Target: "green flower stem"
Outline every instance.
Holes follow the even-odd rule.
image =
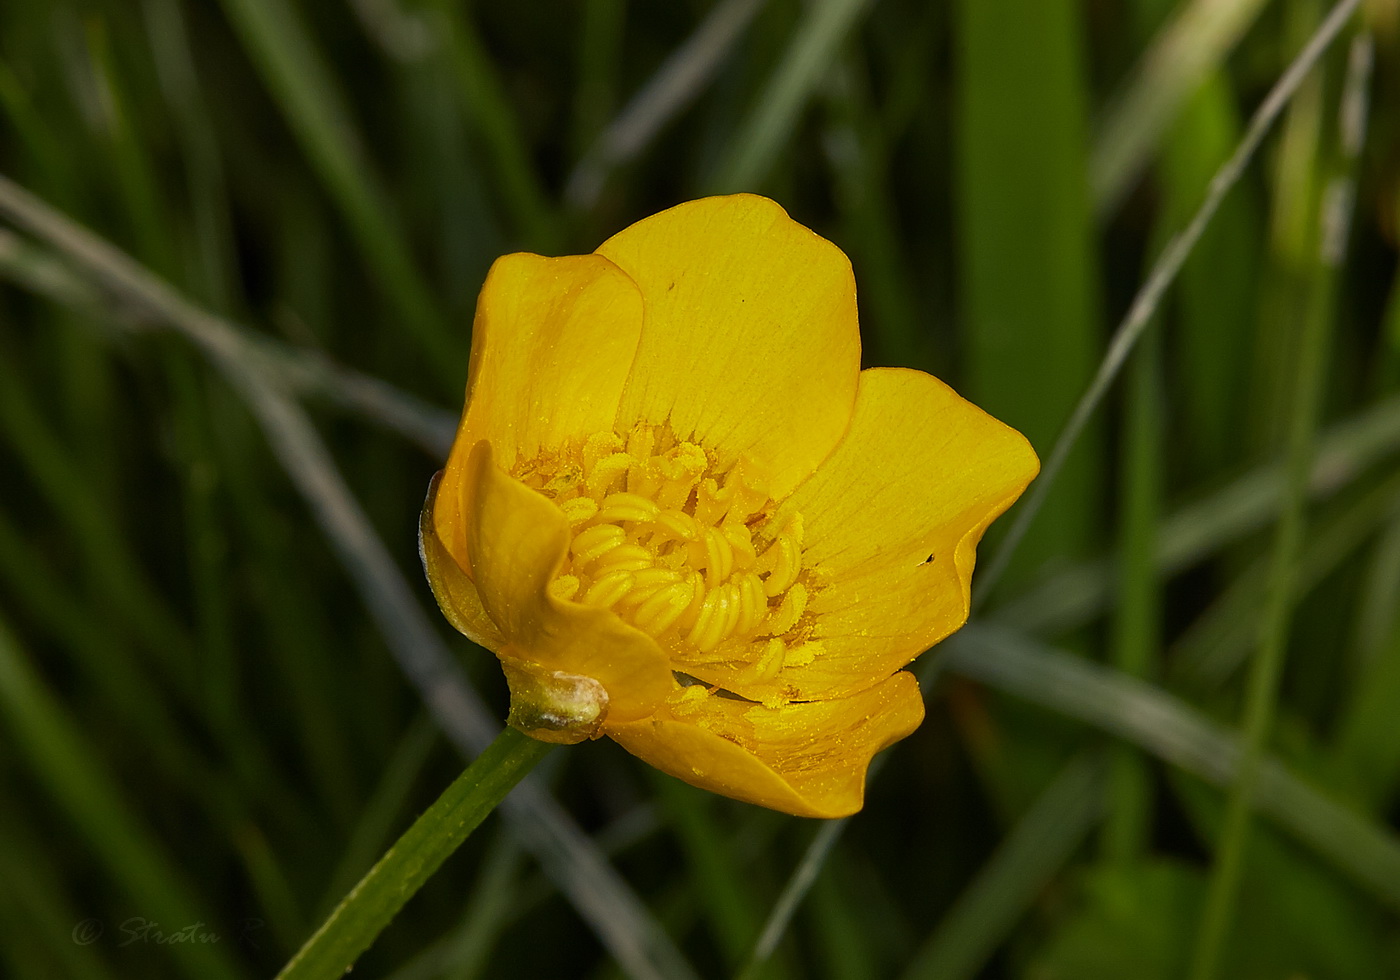
[[[282,971],[278,980],[334,980],[345,974],[404,905],[511,790],[552,747],[507,727],[452,785],[410,827],[350,893]]]

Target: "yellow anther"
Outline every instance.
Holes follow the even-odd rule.
[[[652,567],[654,557],[645,547],[634,544],[620,544],[606,551],[592,562],[597,574],[604,574],[609,571],[624,570],[635,572]],[[614,525],[597,525],[597,527],[611,527]]]
[[[695,541],[699,536],[699,528],[693,517],[678,509],[670,509],[659,512],[651,522],[671,537],[683,541]]]
[[[618,603],[619,607],[628,610],[634,610],[655,594],[680,580],[680,575],[668,569],[651,567],[637,572],[632,590]]]
[[[721,641],[730,602],[730,593],[726,587],[708,590],[696,621],[686,638],[687,643],[703,652],[710,650]]]
[[[640,522],[652,520],[659,514],[660,509],[656,503],[650,499],[633,493],[615,493],[606,497],[598,514],[598,520],[606,522],[629,521]]]
[[[742,612],[740,591],[739,586],[732,582],[726,582],[723,588],[727,594],[724,609],[725,613],[719,640],[723,641],[733,635],[738,625]]]
[[[747,633],[757,627],[768,614],[767,598],[764,592],[762,582],[751,572],[741,576],[737,582],[739,590],[741,613],[735,630],[740,633]]]
[[[709,582],[713,585],[727,580],[733,569],[734,561],[733,549],[728,539],[720,529],[711,527],[705,533],[706,564]]]
[[[802,522],[796,513],[783,513],[755,532],[756,515],[767,514],[773,503],[759,488],[767,483],[745,458],[715,453],[694,442],[679,441],[665,425],[639,424],[621,435],[610,431],[593,434],[581,446],[548,452],[521,465],[528,485],[555,499],[572,532],[566,573],[548,585],[552,596],[610,609],[651,636],[666,637],[666,649],[682,663],[751,661],[746,676],[770,681],[794,655],[786,649],[805,611],[811,579],[802,567]]]
[[[799,546],[792,536],[785,530],[769,547],[764,556],[766,560],[771,553],[771,571],[765,583],[765,593],[770,597],[774,597],[784,592],[795,582],[801,566]]]
[[[611,431],[604,431],[590,436],[584,444],[581,454],[582,462],[585,474],[591,475],[599,461],[606,457],[619,452],[623,446],[623,440],[615,433]]]
[[[739,679],[746,683],[758,683],[771,680],[776,677],[784,666],[787,649],[782,640],[773,637],[763,645],[761,654],[750,666],[740,673]]]
[[[577,497],[559,504],[559,505],[571,527],[576,527],[584,523],[598,513],[598,504],[589,497]]]
[[[808,596],[805,587],[799,583],[794,583],[783,599],[777,611],[769,619],[764,631],[767,635],[781,636],[795,627],[806,608]]]
[[[681,442],[663,455],[659,464],[659,469],[662,475],[669,480],[693,482],[694,478],[704,471],[708,464],[704,450],[694,443]]]
[[[634,573],[626,571],[615,571],[601,577],[588,589],[582,600],[584,604],[609,609],[632,590],[635,580]]]
[[[688,630],[694,626],[701,611],[706,595],[703,579],[697,572],[692,571],[687,581],[691,588],[691,600],[676,622],[678,626]]]
[[[676,571],[663,567],[652,567],[635,573],[635,588],[643,588],[655,585],[665,585],[681,581],[685,577]]]
[[[622,528],[608,524],[600,524],[586,529],[576,535],[570,545],[570,550],[578,562],[586,564],[619,546],[625,541],[625,534]]]
[[[732,497],[732,492],[719,486],[714,479],[706,479],[701,481],[696,493],[697,498],[694,517],[703,525],[716,525],[724,516]]]
[[[563,600],[572,599],[578,592],[581,584],[580,579],[573,575],[561,575],[548,585],[549,592],[553,597]]]
[[[692,596],[692,588],[688,582],[676,582],[660,589],[650,597],[636,610],[633,619],[634,625],[653,636],[658,636],[675,624],[689,604]]]
[[[757,562],[757,555],[752,540],[752,535],[748,526],[742,523],[734,523],[732,519],[734,515],[731,509],[730,518],[723,526],[721,530],[731,546],[733,551],[735,568],[744,569],[750,568]]]
[[[586,477],[585,484],[590,494],[596,496],[603,494],[632,466],[632,457],[625,453],[614,453],[599,460]]]

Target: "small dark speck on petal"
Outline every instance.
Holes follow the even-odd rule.
[[[667,290],[668,292],[674,289],[676,284],[673,280],[669,285]]]
[[[925,565],[930,564],[934,562],[935,558],[934,554],[929,554],[928,557],[919,565]]]

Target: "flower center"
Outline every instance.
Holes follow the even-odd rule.
[[[613,610],[626,621],[657,639],[678,666],[731,662],[743,666],[746,680],[771,680],[783,666],[811,661],[815,644],[803,642],[809,582],[802,565],[802,515],[788,512],[775,519],[775,506],[745,461],[722,461],[696,443],[677,440],[667,427],[637,426],[625,440],[613,432],[597,433],[576,449],[553,453],[517,467],[515,477],[554,500],[569,522],[572,534],[565,565],[550,587],[556,597]]]

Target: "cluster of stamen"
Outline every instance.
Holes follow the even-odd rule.
[[[556,597],[613,610],[626,621],[657,639],[682,671],[687,664],[730,662],[742,666],[746,680],[770,680],[786,665],[811,661],[816,644],[803,643],[802,621],[809,597],[802,566],[802,519],[797,513],[775,517],[773,503],[741,463],[719,460],[695,443],[676,440],[668,429],[640,425],[625,439],[612,432],[597,433],[577,449],[522,465],[514,475],[555,501],[570,525],[572,536],[565,565],[550,587]]]

